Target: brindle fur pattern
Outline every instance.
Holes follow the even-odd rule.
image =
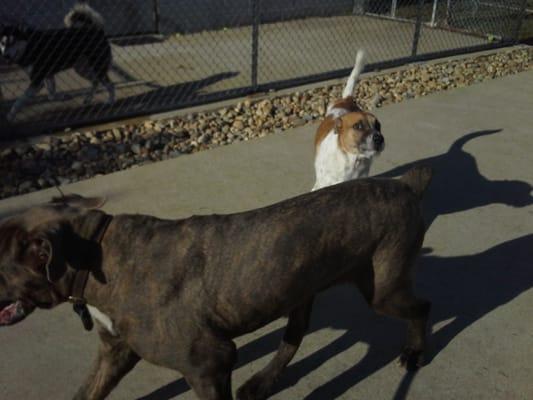
[[[265,399],[300,344],[307,329],[314,296],[324,289],[343,282],[354,283],[374,310],[382,314],[407,320],[409,337],[399,362],[409,367],[422,365],[430,302],[416,298],[413,292],[413,265],[423,241],[425,231],[420,206],[420,197],[430,178],[430,171],[420,168],[409,171],[402,179],[364,179],[347,182],[252,211],[229,215],[196,216],[180,220],[165,220],[143,215],[116,215],[110,223],[100,245],[88,240],[105,214],[99,210],[87,210],[59,204],[49,204],[8,219],[0,225],[0,303],[20,299],[39,307],[51,307],[66,300],[74,271],[81,268],[92,268],[85,292],[87,302],[112,318],[117,337],[100,328],[101,347],[93,370],[74,399],[103,399],[141,358],[155,364],[180,371],[201,400],[232,400],[231,375],[236,359],[235,337],[254,330],[282,316],[289,316],[285,335],[273,360],[238,390],[237,399]],[[32,243],[40,244],[43,239],[52,244],[53,283],[46,281],[39,252]]]

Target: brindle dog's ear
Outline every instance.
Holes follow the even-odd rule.
[[[27,237],[27,241],[24,252],[24,257],[26,261],[36,272],[45,274],[48,281],[55,282],[62,277],[66,270],[66,262],[64,253],[62,233],[60,226],[54,226],[43,229],[39,228],[34,231],[29,233]]]
[[[343,124],[342,118],[338,117],[340,118],[336,118],[335,121],[334,133],[336,134],[340,134],[342,132],[342,128]]]

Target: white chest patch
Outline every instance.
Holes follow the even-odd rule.
[[[316,182],[312,190],[317,190],[324,187],[329,186],[350,180],[368,176],[370,165],[372,160],[364,156],[357,155],[343,152],[339,147],[337,135],[331,130],[318,147],[315,159]]]
[[[114,336],[118,336],[118,333],[115,331],[113,323],[109,316],[103,313],[98,309],[97,308],[90,305],[87,305],[89,312],[94,320],[95,320],[103,326],[110,334]]]

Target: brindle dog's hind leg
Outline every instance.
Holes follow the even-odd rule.
[[[398,261],[402,258],[391,257],[392,259],[382,262],[382,266],[386,270],[403,272],[398,274],[390,273],[389,277],[385,280],[376,279],[373,296],[370,302],[371,307],[378,313],[406,320],[408,324],[407,337],[407,341],[399,360],[400,365],[410,370],[414,370],[424,364],[424,355],[426,348],[426,342],[428,326],[428,321],[431,304],[429,301],[417,298],[414,294],[412,278],[410,272],[412,268],[412,260]]]
[[[237,393],[238,400],[259,400],[266,399],[270,394],[272,387],[281,375],[285,368],[292,359],[299,347],[308,328],[313,298],[305,304],[291,311],[285,333],[282,341],[275,356],[265,368],[257,373],[240,388]]]

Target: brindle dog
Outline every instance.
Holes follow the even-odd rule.
[[[36,308],[52,308],[72,296],[72,284],[83,271],[91,271],[82,292],[93,316],[103,323],[100,327],[101,346],[94,369],[74,399],[103,399],[141,358],[153,363],[180,371],[200,399],[232,400],[231,375],[236,359],[235,337],[254,330],[282,316],[288,315],[288,325],[277,353],[271,362],[238,390],[238,399],[264,399],[296,352],[306,331],[315,294],[336,284],[349,281],[359,288],[370,306],[377,312],[407,320],[408,339],[399,361],[406,366],[421,366],[423,359],[430,302],[414,297],[412,276],[413,265],[423,241],[425,231],[419,201],[430,179],[431,170],[420,167],[411,170],[400,179],[366,179],[350,181],[259,209],[231,215],[196,216],[180,220],[164,220],[144,215],[109,215],[99,210],[88,210],[65,204],[48,204],[9,218],[0,224],[0,324],[6,325],[18,322]]]

